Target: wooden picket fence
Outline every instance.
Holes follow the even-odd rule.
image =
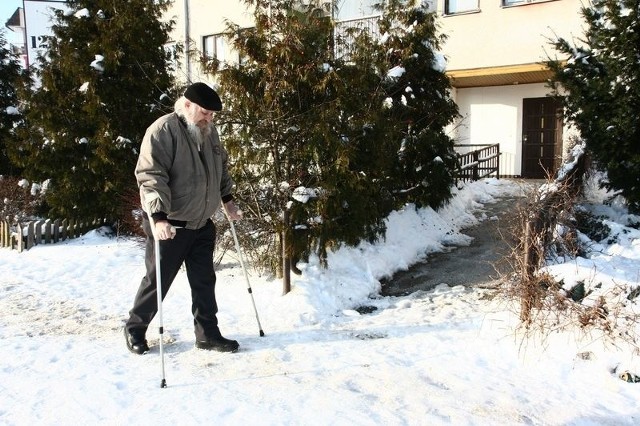
[[[7,220],[0,220],[0,247],[14,249],[19,251],[28,250],[35,245],[55,243],[69,239],[77,238],[89,231],[102,226],[109,222],[105,219],[96,219],[89,221],[77,221],[73,219],[59,219],[53,220],[48,219],[44,220],[39,220],[23,223],[13,224]]]

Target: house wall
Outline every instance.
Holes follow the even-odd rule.
[[[347,20],[361,18],[367,16],[371,16],[378,13],[373,6],[379,1],[377,0],[335,0],[335,6],[334,17],[338,20]]]
[[[175,0],[165,14],[166,20],[175,19],[175,24],[171,36],[173,42],[186,50],[187,46],[193,50],[203,52],[203,36],[222,33],[226,28],[226,21],[245,27],[253,26],[253,13],[244,2],[236,0]],[[372,6],[379,0],[336,0],[334,15],[338,20],[356,19],[377,13]],[[188,63],[182,57],[178,64],[178,79],[184,82],[189,81],[208,81],[209,77],[204,74],[198,64],[198,57],[193,55]],[[320,3],[332,0],[300,0],[304,3]],[[233,52],[227,45],[225,57],[230,57]],[[189,18],[187,20],[187,9]]]
[[[53,35],[52,27],[55,18],[54,9],[66,10],[67,6],[64,0],[37,1],[29,0],[23,0],[25,23],[24,21],[25,33],[26,52],[25,67],[36,66],[39,53],[44,55],[48,47],[48,43],[47,38]]]
[[[522,172],[522,129],[523,99],[544,97],[548,95],[548,89],[544,83],[534,84],[459,89],[455,90],[455,100],[459,107],[460,118],[451,129],[450,133],[456,144],[492,144],[499,143],[501,152],[500,165],[500,174],[504,176],[519,176]],[[563,154],[565,154],[573,137],[577,136],[577,130],[565,124],[563,128]]]
[[[524,4],[520,6],[500,7],[500,0],[480,0],[480,12],[440,17],[442,33],[448,36],[442,50],[448,60],[447,71],[460,70],[477,70],[481,74],[483,68],[540,63],[557,57],[549,41],[561,37],[572,39],[583,35],[583,20],[580,14],[581,0],[559,0]],[[523,99],[549,96],[551,92],[545,83],[525,84],[454,89],[454,97],[462,117],[449,132],[457,144],[486,144],[501,143],[500,175],[519,176],[522,172],[522,115]],[[567,126],[563,129],[562,151],[565,152],[575,131]],[[438,3],[438,11],[441,15],[444,10],[444,0]]]
[[[523,4],[518,6],[502,7],[500,0],[479,0],[480,12],[443,16],[444,0],[438,2],[438,11],[440,15],[441,32],[448,37],[442,49],[448,60],[448,70],[459,70],[541,62],[549,59],[546,52],[554,53],[549,41],[560,36],[570,39],[582,35],[582,18],[579,12],[583,0],[558,0]]]
[[[447,70],[479,70],[496,67],[545,62],[554,53],[549,41],[560,36],[570,38],[580,37],[583,33],[580,9],[582,0],[555,0],[524,4],[519,6],[501,7],[501,0],[479,0],[480,12],[443,16],[444,0],[431,0],[429,4],[436,4],[441,32],[449,37],[442,47],[442,53],[448,58]],[[520,176],[522,172],[522,99],[548,96],[551,91],[542,83],[472,88],[454,88],[452,96],[458,105],[462,118],[448,130],[457,144],[483,144],[500,143],[502,153],[500,175]],[[216,0],[175,0],[167,15],[176,19],[173,40],[184,47],[186,35],[185,3],[189,9],[189,33],[191,49],[203,50],[203,36],[221,33],[225,30],[227,20],[245,27],[252,26],[252,13],[243,2]],[[371,15],[371,0],[338,0],[337,19],[349,19]],[[183,81],[202,81],[213,83],[199,68],[196,57],[188,64],[182,59],[178,78]],[[571,132],[564,130],[563,145],[567,145]]]
[[[500,175],[521,175],[522,135],[522,99],[527,98],[545,97],[548,91],[544,84],[528,84],[522,85],[472,88],[456,90],[456,100],[462,117],[455,125],[453,136],[456,144],[492,144],[499,143],[501,152],[500,165]]]
[[[173,42],[186,49],[188,48],[202,52],[203,48],[203,36],[221,33],[226,29],[226,21],[237,24],[243,27],[253,26],[253,14],[242,1],[216,0],[175,0],[165,14],[166,19],[175,19],[175,24],[171,36]],[[179,62],[179,69],[177,77],[180,81],[207,81],[211,83],[210,78],[204,74],[198,64],[198,57],[192,56],[189,63],[182,58]],[[189,11],[187,19],[185,4]],[[189,34],[187,37],[187,25]]]

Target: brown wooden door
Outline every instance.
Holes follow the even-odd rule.
[[[535,98],[523,99],[522,172],[522,177],[538,179],[553,176],[560,164],[562,151],[562,127],[563,123],[561,102],[553,98],[545,97],[543,98]]]

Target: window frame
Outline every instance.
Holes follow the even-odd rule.
[[[241,66],[247,62],[247,58],[233,48],[228,42],[226,33],[214,33],[202,36],[202,56],[207,60],[215,59],[219,62],[221,69],[225,68],[229,63],[236,63]]]
[[[204,58],[209,59],[216,59],[222,63],[225,61],[225,52],[226,42],[225,37],[223,33],[216,33],[202,36],[202,53]],[[213,40],[210,43],[209,40]]]
[[[557,1],[558,0],[527,0],[511,1],[509,4],[508,0],[501,0],[501,7],[504,8],[519,7],[533,4],[544,3],[548,2]]]
[[[481,11],[480,6],[480,0],[462,0],[461,2],[464,3],[466,2],[471,3],[475,1],[475,8],[470,7],[467,9],[452,11],[451,12],[450,1],[460,2],[459,0],[444,0],[444,6],[443,15],[446,16],[462,15],[463,14],[477,13]],[[506,1],[502,0],[500,1]]]

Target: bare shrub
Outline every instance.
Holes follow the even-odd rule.
[[[114,224],[115,231],[117,235],[129,236],[142,240],[146,237],[142,228],[142,209],[140,206],[140,201],[138,189],[132,186],[132,187],[125,191],[118,199],[117,219]]]
[[[32,184],[25,180],[15,177],[0,176],[0,218],[9,221],[13,224],[30,220],[35,219],[41,214],[45,206],[43,191],[40,185],[36,184]]]
[[[623,340],[638,349],[637,326],[640,322],[640,315],[628,309],[629,303],[639,291],[628,286],[579,281],[570,285],[557,280],[543,269],[546,265],[557,262],[563,263],[586,253],[589,249],[578,235],[584,234],[594,241],[602,241],[609,238],[610,229],[598,218],[591,215],[578,205],[582,195],[582,183],[590,164],[585,155],[574,160],[574,168],[561,179],[550,180],[538,190],[529,195],[529,203],[521,207],[512,228],[514,244],[509,259],[516,274],[515,280],[505,280],[499,291],[509,299],[517,301],[520,321],[526,336],[535,333],[544,335],[563,329],[577,329],[586,334],[598,333],[599,337],[612,341]]]
[[[571,226],[573,200],[576,195],[566,182],[558,184],[547,183],[541,190],[535,190],[527,196],[529,203],[520,207],[511,226],[514,244],[509,259],[517,276],[516,280],[504,289],[509,297],[516,297],[520,302],[520,320],[527,325],[532,322],[532,310],[539,310],[543,308],[543,301],[548,293],[559,288],[551,276],[538,272],[551,257],[573,256],[578,252],[576,238]]]
[[[270,229],[263,226],[264,224],[257,220],[246,216],[242,220],[233,222],[246,267],[253,269],[257,274],[266,274],[278,270],[278,265],[275,263],[279,257],[276,254],[281,250],[276,237]],[[239,255],[237,252],[230,225],[222,210],[214,219],[214,223],[216,227],[215,263],[219,265],[226,254],[240,262]]]

